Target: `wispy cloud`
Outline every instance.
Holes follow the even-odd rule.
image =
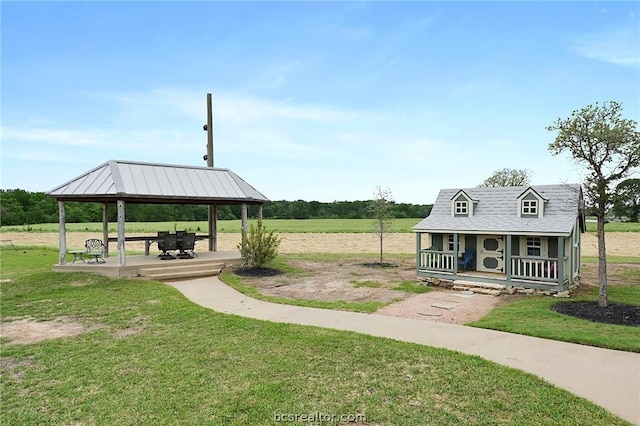
[[[635,66],[640,65],[640,30],[637,28],[632,28],[587,35],[573,43],[574,50],[581,55],[588,58],[618,65],[631,66]]]

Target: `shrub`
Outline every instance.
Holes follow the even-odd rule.
[[[263,267],[277,257],[277,250],[280,244],[281,240],[273,231],[267,231],[261,220],[256,223],[250,224],[249,231],[242,230],[242,240],[237,247],[240,252],[245,265],[252,267]]]

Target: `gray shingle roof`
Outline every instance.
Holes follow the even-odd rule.
[[[581,185],[563,185],[545,185],[526,187],[500,187],[444,189],[440,191],[430,215],[419,223],[412,229],[416,232],[454,232],[474,234],[487,233],[505,233],[570,235],[576,220],[581,213],[582,203]],[[519,218],[517,198],[529,188],[535,190],[539,195],[549,201],[544,204],[543,218]],[[472,217],[452,217],[451,206],[451,199],[461,189],[478,203],[474,205],[474,213]]]
[[[121,199],[139,202],[162,203],[180,202],[187,204],[225,203],[234,204],[238,203],[257,204],[267,202],[267,198],[253,187],[229,169],[111,160],[49,191],[48,195],[61,200],[86,201],[103,201],[111,199]]]

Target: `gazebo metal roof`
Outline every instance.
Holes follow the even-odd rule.
[[[215,204],[262,204],[269,201],[265,196],[229,169],[115,160],[110,160],[79,176],[49,191],[48,195],[62,201],[101,202],[123,200],[128,202],[147,203]]]

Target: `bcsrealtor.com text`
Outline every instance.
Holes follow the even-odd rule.
[[[320,422],[339,423],[366,422],[366,414],[337,414],[323,413],[318,411],[313,413],[274,413],[274,422],[302,422],[315,423]]]

